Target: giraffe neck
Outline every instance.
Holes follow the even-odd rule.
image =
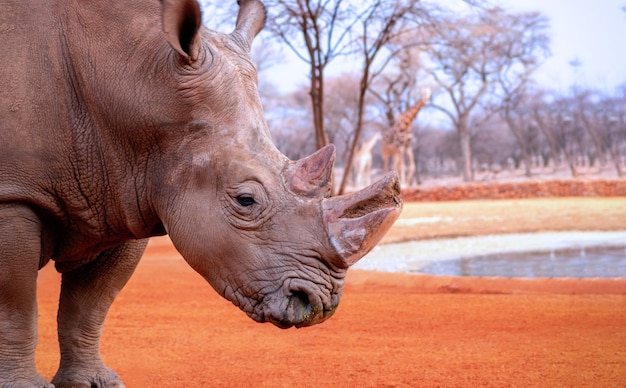
[[[380,135],[376,134],[363,143],[359,149],[358,153],[370,153],[372,149],[379,139],[379,136]]]
[[[426,100],[420,100],[406,111],[400,114],[395,121],[394,125],[390,127],[383,135],[383,140],[385,144],[390,145],[397,148],[410,146],[412,139],[410,128],[412,123],[421,109],[426,104]]]
[[[420,100],[410,108],[406,111],[400,115],[397,121],[398,126],[397,130],[405,132],[410,130],[411,125],[414,120],[419,112],[426,103],[424,100]]]

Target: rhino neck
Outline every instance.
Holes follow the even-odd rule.
[[[51,23],[59,23],[62,32],[56,47],[43,48],[50,59],[39,77],[41,109],[37,113],[36,131],[42,132],[55,127],[54,141],[39,151],[41,160],[46,160],[46,170],[55,170],[54,178],[37,191],[42,193],[35,201],[54,219],[54,223],[60,227],[57,257],[70,257],[93,244],[98,244],[131,238],[140,238],[164,232],[149,202],[149,167],[159,147],[148,133],[153,124],[146,120],[150,112],[140,108],[150,96],[145,85],[135,85],[138,79],[146,79],[146,74],[140,75],[142,63],[137,58],[147,61],[138,51],[159,33],[159,2],[147,2],[141,12],[117,12],[118,3],[102,4],[107,9],[94,9],[98,5],[91,2],[78,6],[70,1],[49,11],[56,16]],[[109,20],[128,20],[119,24],[120,28],[110,28]],[[45,104],[55,105],[46,109]]]

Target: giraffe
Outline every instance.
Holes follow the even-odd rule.
[[[369,185],[371,182],[372,150],[374,146],[381,138],[381,134],[377,132],[370,138],[362,144],[354,156],[353,169],[353,177],[355,186],[362,187]]]
[[[383,169],[386,173],[391,170],[397,171],[399,175],[401,184],[408,186],[415,172],[416,165],[412,147],[412,139],[411,126],[420,110],[429,102],[431,95],[430,87],[421,89],[421,99],[407,110],[403,112],[394,120],[394,124],[383,131],[382,138],[382,147],[381,151],[383,162]]]

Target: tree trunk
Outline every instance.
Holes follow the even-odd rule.
[[[505,120],[511,131],[516,139],[521,150],[522,156],[522,160],[524,164],[525,172],[525,177],[531,177],[532,174],[531,169],[531,164],[529,148],[528,141],[524,136],[523,131],[518,127],[514,121],[510,116],[508,109],[505,113]]]
[[[525,170],[525,176],[529,178],[532,176],[532,167],[531,163],[530,156],[527,150],[523,150],[522,152],[522,156]]]
[[[460,142],[460,145],[463,163],[463,178],[465,182],[469,182],[473,181],[472,157],[471,150],[471,138],[469,130],[465,123],[461,122],[458,129]]]
[[[420,156],[420,142],[419,133],[416,138],[418,143],[417,152],[414,152],[415,173],[414,174],[413,180],[411,180],[411,182],[415,182],[416,185],[421,185],[420,162],[419,164]]]
[[[566,159],[572,176],[573,178],[577,178],[578,176],[578,172],[576,168],[576,158],[573,151],[571,150],[566,146],[565,146],[563,150]]]
[[[613,147],[609,144],[607,147],[608,152],[614,165],[616,169],[617,174],[619,178],[622,178],[624,175],[621,164],[620,163],[620,155],[616,152],[614,151]]]
[[[550,153],[554,164],[553,170],[556,171],[561,161],[559,153],[560,147],[551,129],[548,128],[537,112],[534,112],[535,121],[536,121],[539,129],[544,135],[544,136],[548,142],[549,146]]]
[[[316,143],[316,148],[319,150],[330,143],[325,127],[324,118],[324,101],[323,78],[323,68],[313,65],[311,67],[311,79],[310,94],[311,100]]]
[[[369,76],[369,68],[366,68],[360,82],[360,87],[358,105],[357,121],[352,142],[344,168],[344,172],[338,192],[339,195],[344,194],[345,190],[352,168],[354,156],[356,152],[363,126],[363,114],[365,106],[365,96],[367,89],[367,79]]]

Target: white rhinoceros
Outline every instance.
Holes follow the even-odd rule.
[[[57,324],[62,362],[52,382],[58,387],[121,387],[121,380],[100,360],[99,343],[102,325],[110,305],[133,272],[150,236],[167,234],[188,263],[221,294],[258,322],[270,322],[282,328],[315,324],[331,317],[339,302],[346,270],[380,240],[402,210],[397,179],[394,174],[359,192],[345,196],[330,197],[331,172],[336,150],[331,145],[304,159],[290,162],[272,143],[257,92],[257,75],[249,56],[250,44],[265,22],[265,8],[256,0],[241,0],[236,27],[231,34],[216,33],[202,26],[199,4],[194,0],[75,1],[1,0],[0,5],[0,275],[0,386],[52,387],[35,369],[34,356],[37,337],[36,283],[38,270],[52,259],[63,277]]]

